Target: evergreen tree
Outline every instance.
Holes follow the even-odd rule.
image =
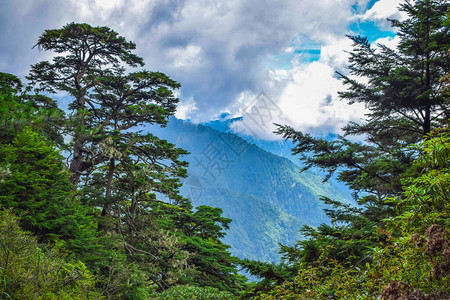
[[[325,251],[314,259],[314,264],[298,261],[298,272],[286,281],[270,290],[266,288],[264,293],[258,295],[258,299],[368,299],[379,298],[384,300],[403,299],[446,299],[450,298],[449,271],[450,253],[449,194],[450,182],[449,169],[450,141],[448,127],[435,132],[422,142],[415,146],[421,153],[412,165],[420,171],[420,175],[406,176],[403,182],[403,193],[401,197],[391,199],[396,205],[396,216],[387,220],[384,233],[387,238],[382,244],[375,245],[366,253],[374,259],[356,267],[344,266]],[[309,242],[320,242],[323,237],[319,236]]]
[[[17,77],[10,74],[0,73],[0,98],[2,99],[0,107],[0,120],[2,124],[0,132],[0,205],[5,208],[12,209],[21,216],[21,226],[37,235],[38,239],[42,241],[61,239],[66,240],[68,248],[73,251],[79,251],[89,248],[88,243],[92,242],[96,235],[90,208],[81,206],[78,200],[72,199],[68,172],[65,168],[62,157],[53,141],[61,142],[62,138],[56,124],[62,124],[63,114],[52,99],[37,94],[33,95],[28,94]]]
[[[33,83],[39,85],[40,90],[50,92],[65,91],[75,98],[69,108],[73,111],[68,128],[72,135],[73,140],[72,155],[72,160],[70,164],[71,181],[75,188],[78,186],[82,173],[97,163],[88,156],[89,152],[85,147],[92,139],[92,132],[93,128],[88,126],[88,120],[92,117],[88,112],[88,107],[95,108],[96,102],[89,97],[99,78],[122,71],[121,62],[130,66],[143,65],[143,59],[130,52],[135,48],[135,44],[126,40],[107,27],[93,27],[87,24],[81,24],[69,23],[61,29],[47,30],[41,36],[36,45],[40,49],[53,51],[63,55],[54,57],[52,63],[45,61],[33,65],[28,78]]]
[[[95,227],[92,217],[92,208],[81,206],[79,200],[71,197],[71,188],[68,174],[63,164],[62,157],[52,144],[48,142],[36,132],[32,131],[29,127],[25,127],[14,139],[11,144],[0,145],[0,168],[5,171],[0,176],[0,206],[12,209],[21,216],[21,225],[24,229],[33,232],[42,241],[61,239],[67,241],[70,250],[78,252],[89,249],[88,243],[92,243],[96,236]]]
[[[165,125],[168,119],[175,111],[178,100],[172,92],[180,85],[160,72],[141,71],[126,73],[123,65],[127,64],[131,66],[143,65],[142,59],[131,52],[136,46],[107,27],[92,27],[86,24],[71,23],[58,30],[47,30],[40,38],[37,44],[39,48],[65,54],[54,58],[52,62],[43,62],[33,65],[28,78],[41,89],[50,92],[65,91],[75,98],[70,107],[72,114],[69,118],[65,129],[72,137],[72,152],[70,158],[71,181],[76,192],[76,199],[98,211],[99,249],[85,256],[85,260],[100,278],[98,286],[109,297],[147,298],[150,289],[163,290],[180,283],[188,283],[204,286],[210,285],[235,292],[243,283],[242,277],[237,275],[236,264],[220,239],[224,234],[221,228],[228,228],[229,220],[220,216],[221,210],[201,206],[194,212],[190,201],[179,195],[180,177],[186,176],[187,163],[180,160],[187,152],[153,135],[140,132],[144,127],[153,124]],[[127,285],[123,283],[124,278],[130,278]]]
[[[25,127],[29,127],[45,136],[60,146],[64,143],[60,129],[64,121],[64,113],[58,107],[56,102],[52,99],[39,94],[28,94],[29,90],[25,88],[19,78],[14,75],[0,72],[0,143],[11,143],[17,133],[21,131]]]
[[[183,238],[184,242],[183,249],[193,254],[188,259],[188,263],[194,266],[195,270],[192,274],[191,283],[204,287],[209,286],[218,288],[223,291],[229,291],[238,294],[245,285],[245,277],[237,273],[237,269],[238,259],[230,254],[228,250],[231,247],[225,244],[221,240],[225,235],[224,230],[228,230],[231,219],[221,217],[222,209],[202,205],[196,208],[194,212],[190,211],[183,213],[176,219],[185,236]]]
[[[24,128],[24,130],[16,136],[11,145],[2,145],[1,151],[2,163],[8,171],[1,179],[0,188],[0,200],[3,207],[14,208],[16,212],[22,215],[22,220],[24,229],[32,231],[39,235],[44,236],[46,231],[52,231],[60,227],[57,223],[61,221],[62,217],[58,209],[64,207],[64,203],[70,195],[70,182],[62,164],[62,159],[53,146],[48,144],[43,138],[29,128]]]
[[[418,170],[410,166],[419,153],[408,146],[421,140],[436,127],[445,125],[449,116],[449,94],[442,93],[443,77],[449,72],[450,62],[447,54],[450,42],[449,23],[444,20],[449,7],[448,1],[434,0],[404,1],[399,9],[409,16],[404,21],[392,20],[392,25],[397,29],[400,42],[395,50],[382,45],[373,46],[366,37],[350,36],[355,47],[350,54],[349,75],[339,74],[348,89],[339,95],[350,104],[359,102],[365,104],[369,111],[364,122],[348,124],[343,130],[345,135],[361,135],[367,140],[363,143],[353,142],[341,136],[331,141],[314,137],[287,126],[279,125],[277,133],[294,142],[293,154],[300,154],[306,169],[316,167],[327,172],[326,181],[337,172],[337,179],[345,183],[354,191],[359,207],[353,207],[339,203],[331,199],[323,198],[324,202],[332,207],[325,212],[331,219],[331,225],[324,224],[316,228],[304,227],[303,232],[307,238],[293,247],[282,246],[282,252],[287,262],[299,264],[302,276],[318,276],[318,284],[325,278],[336,276],[347,276],[357,268],[364,268],[373,256],[372,249],[389,241],[390,237],[383,220],[395,215],[395,204],[385,200],[402,196],[403,188],[401,178],[416,175]],[[334,289],[324,284],[329,293]]]
[[[357,191],[362,190],[381,195],[376,197],[383,198],[391,189],[394,193],[399,191],[399,181],[394,180],[408,167],[413,158],[404,147],[419,140],[433,128],[447,122],[449,107],[448,96],[439,92],[442,85],[441,78],[449,72],[450,61],[447,52],[450,45],[449,24],[444,22],[448,6],[447,1],[436,0],[423,0],[412,3],[407,1],[399,7],[408,14],[409,18],[403,21],[392,20],[392,25],[397,28],[400,39],[398,49],[391,49],[381,44],[374,48],[365,37],[355,36],[350,37],[354,43],[354,49],[350,54],[349,72],[353,77],[340,74],[348,90],[340,93],[342,99],[348,100],[350,104],[358,102],[364,103],[369,110],[366,123],[361,124],[351,123],[343,128],[346,135],[364,135],[368,142],[364,144],[353,143],[343,137],[331,142],[314,138],[307,134],[300,133],[287,126],[280,126],[278,132],[296,143],[293,154],[312,152],[313,156],[303,157],[307,168],[314,166],[330,171],[329,175],[340,169],[338,178]],[[364,78],[366,83],[359,82],[356,78]]]

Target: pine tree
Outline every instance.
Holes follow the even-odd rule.
[[[79,200],[71,198],[71,191],[68,173],[65,169],[62,157],[52,144],[26,126],[14,139],[11,144],[4,144],[0,145],[1,160],[0,165],[5,172],[0,176],[0,205],[5,208],[12,209],[21,216],[21,225],[24,229],[33,232],[42,241],[61,239],[68,242],[68,247],[72,250],[83,249],[88,246],[83,243],[91,242],[95,235],[95,230],[89,208],[80,206]]]
[[[209,286],[218,288],[223,291],[229,291],[238,294],[245,285],[245,280],[244,276],[238,274],[237,269],[238,259],[232,256],[228,250],[231,247],[225,244],[221,240],[225,235],[224,230],[228,230],[231,219],[222,217],[222,209],[201,205],[203,206],[196,207],[195,211],[187,211],[176,218],[176,222],[184,234],[182,238],[184,242],[183,248],[193,254],[188,258],[188,262],[195,267],[195,272],[192,273],[191,278],[192,283],[201,286]]]
[[[150,289],[163,290],[180,283],[186,283],[204,286],[210,285],[235,292],[243,283],[242,277],[237,275],[236,264],[228,251],[229,247],[220,241],[230,220],[223,218],[220,210],[202,206],[194,211],[189,200],[179,195],[180,177],[186,176],[187,163],[181,160],[186,151],[151,134],[142,132],[146,125],[156,124],[164,126],[175,111],[178,100],[172,92],[180,85],[162,73],[143,70],[129,73],[125,72],[124,65],[132,66],[143,65],[142,59],[131,52],[136,46],[107,27],[92,27],[86,24],[71,23],[58,30],[47,30],[40,38],[37,44],[39,48],[63,54],[54,58],[52,62],[43,62],[33,65],[28,78],[42,90],[49,92],[63,91],[69,93],[74,100],[69,107],[72,111],[65,128],[72,136],[70,163],[71,182],[76,193],[76,199],[98,211],[99,249],[85,256],[85,260],[100,278],[99,287],[110,297],[146,298]],[[124,278],[131,278],[127,287],[123,282]]]
[[[350,103],[362,102],[370,110],[362,124],[352,123],[343,128],[345,135],[362,135],[367,140],[363,143],[353,142],[341,136],[331,141],[313,137],[287,126],[279,125],[277,133],[294,142],[293,154],[301,154],[306,169],[316,167],[328,172],[325,181],[337,172],[337,179],[345,183],[354,190],[360,207],[356,208],[348,207],[330,199],[323,200],[333,207],[326,212],[332,219],[332,225],[321,225],[316,229],[309,227],[303,229],[309,241],[300,241],[296,248],[282,247],[288,261],[306,261],[313,264],[323,252],[347,266],[362,265],[370,259],[368,254],[369,248],[387,238],[379,229],[384,227],[383,220],[395,215],[393,203],[385,200],[402,195],[402,176],[413,176],[415,170],[411,166],[418,153],[408,146],[421,140],[432,130],[445,124],[449,115],[449,96],[440,92],[442,85],[442,77],[449,73],[450,61],[447,54],[450,44],[449,23],[444,20],[449,7],[448,2],[439,0],[418,0],[413,2],[407,1],[400,6],[400,10],[407,12],[408,18],[402,21],[392,20],[393,26],[398,29],[399,45],[395,50],[382,45],[373,46],[366,37],[351,36],[354,48],[350,54],[349,75],[339,74],[349,90],[340,93],[340,97]]]
[[[70,165],[71,181],[75,189],[79,185],[81,174],[96,163],[87,157],[88,151],[85,146],[92,138],[91,130],[95,128],[89,127],[87,123],[90,117],[88,107],[95,107],[95,102],[89,96],[100,77],[122,71],[121,62],[130,66],[143,65],[143,59],[130,52],[135,48],[135,44],[126,40],[107,27],[93,27],[87,24],[69,23],[61,29],[47,30],[41,36],[36,45],[40,49],[51,51],[63,55],[54,57],[52,63],[45,61],[33,65],[28,78],[34,84],[38,84],[40,90],[54,93],[58,91],[65,91],[75,98],[69,107],[73,112],[70,124],[68,128],[73,137],[72,160]]]
[[[54,142],[59,146],[63,146],[63,138],[60,130],[64,120],[64,114],[53,99],[39,94],[30,94],[28,89],[24,87],[20,79],[13,75],[0,72],[0,143],[11,143],[17,133],[21,131],[25,127],[29,127],[45,136]]]
[[[12,209],[22,217],[21,224],[25,229],[34,233],[40,241],[63,239],[72,252],[88,248],[85,242],[91,242],[95,237],[95,228],[92,223],[91,209],[87,207],[82,207],[78,200],[71,198],[71,193],[69,176],[55,142],[61,144],[62,137],[57,125],[63,122],[63,114],[53,99],[37,94],[29,94],[18,78],[10,74],[0,73],[0,96],[1,100],[0,111],[0,121],[2,125],[0,131],[0,205],[5,208]]]
[[[346,92],[341,92],[341,97],[352,103],[360,102],[365,104],[370,111],[367,121],[364,125],[351,124],[345,128],[346,134],[369,134],[369,142],[378,143],[382,141],[404,141],[409,142],[420,139],[434,128],[446,122],[449,117],[449,99],[439,92],[442,83],[441,78],[449,72],[449,59],[447,52],[450,46],[449,25],[444,21],[449,6],[447,1],[437,0],[407,1],[399,6],[399,10],[405,12],[409,18],[403,21],[391,20],[393,27],[398,29],[397,34],[400,40],[397,49],[391,49],[382,45],[375,47],[369,43],[367,38],[359,36],[350,36],[354,44],[354,51],[350,53],[349,69],[351,75],[367,78],[366,85],[348,76],[340,74],[348,88]]]

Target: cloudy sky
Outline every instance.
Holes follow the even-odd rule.
[[[176,92],[181,100],[177,116],[195,122],[206,122],[217,118],[224,113],[236,116],[249,115],[268,106],[273,109],[269,121],[289,124],[299,129],[314,132],[336,132],[350,120],[357,120],[363,116],[364,108],[356,105],[350,106],[337,98],[337,91],[344,90],[334,71],[345,72],[347,57],[345,50],[351,50],[351,44],[344,34],[366,34],[371,41],[394,45],[395,37],[386,19],[403,17],[396,11],[400,0],[209,0],[1,0],[0,5],[0,71],[14,74],[23,78],[28,73],[30,64],[49,58],[49,54],[32,48],[41,33],[46,29],[59,28],[70,22],[85,22],[95,26],[108,26],[138,45],[136,53],[145,59],[146,69],[164,72],[182,84],[182,88]],[[254,127],[253,132],[260,137],[270,137],[271,127]]]

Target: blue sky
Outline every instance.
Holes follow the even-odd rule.
[[[70,22],[85,22],[95,26],[106,25],[137,44],[137,54],[143,57],[149,70],[162,71],[181,83],[182,88],[176,92],[181,100],[177,116],[197,122],[206,122],[226,113],[233,117],[249,114],[258,104],[258,95],[264,94],[279,111],[270,121],[288,124],[302,130],[314,132],[335,133],[350,120],[356,121],[364,115],[364,108],[356,105],[350,107],[337,99],[337,91],[344,89],[335,75],[335,71],[345,72],[347,57],[346,51],[351,50],[351,44],[344,34],[360,34],[368,36],[371,41],[395,45],[395,35],[385,18],[402,18],[396,8],[401,0],[282,0],[87,0],[6,0],[0,2],[0,71],[12,73],[24,78],[28,72],[30,64],[50,59],[52,54],[31,49],[44,29],[59,28]],[[271,125],[262,130],[255,128],[254,132],[261,138],[273,138]],[[249,124],[234,124],[241,127]]]

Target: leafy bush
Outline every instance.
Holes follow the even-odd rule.
[[[219,300],[234,299],[235,297],[234,295],[228,292],[224,292],[212,287],[196,287],[184,285],[180,285],[171,288],[161,293],[151,295],[151,299],[159,299],[163,300],[172,299],[185,299],[212,300]]]
[[[11,299],[101,299],[100,295],[94,290],[94,278],[82,262],[69,263],[65,261],[65,254],[60,251],[57,246],[42,246],[37,243],[36,238],[21,229],[18,224],[18,219],[9,211],[3,209],[0,213],[0,298]]]

